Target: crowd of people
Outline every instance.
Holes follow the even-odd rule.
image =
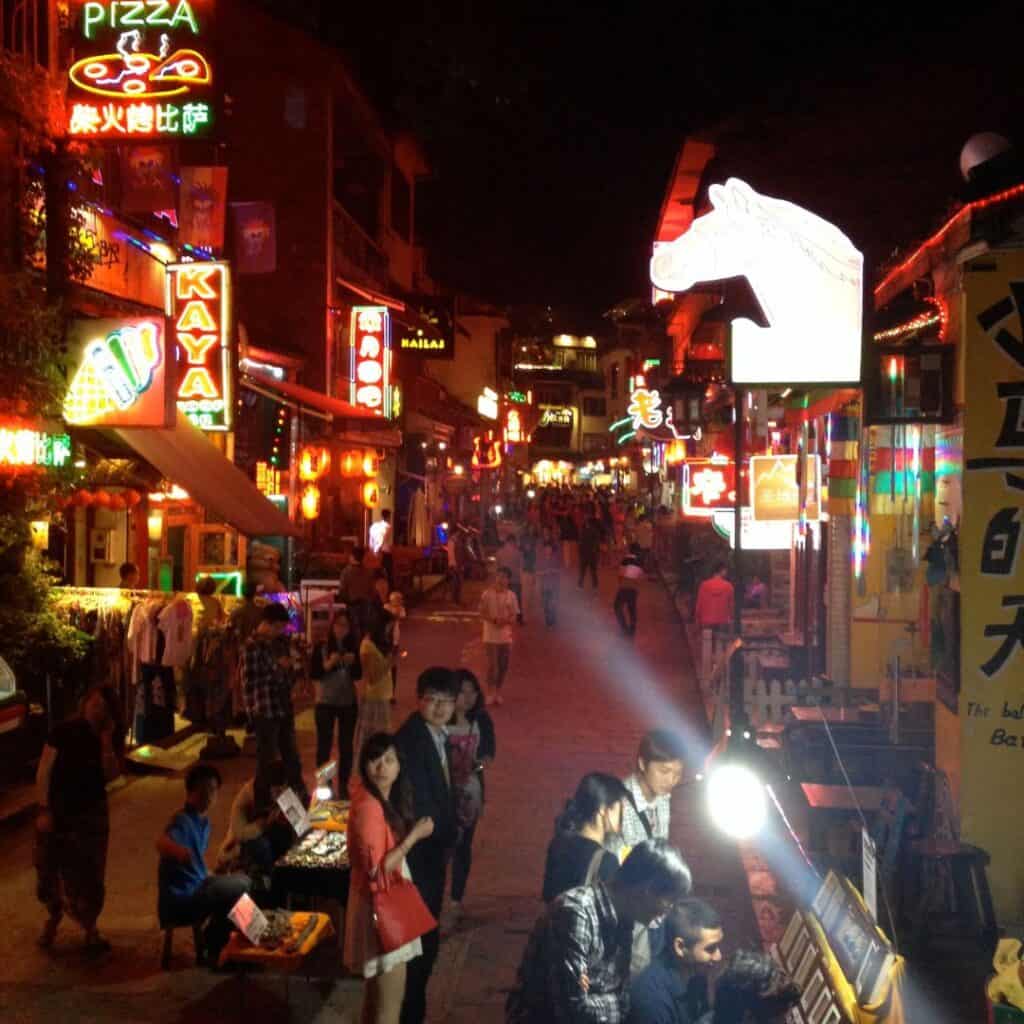
[[[682,782],[685,751],[673,733],[656,729],[642,739],[633,772],[624,779],[602,773],[586,774],[556,822],[546,861],[541,895],[547,906],[530,935],[506,1009],[506,1024],[537,1024],[554,1021],[597,1021],[619,1024],[780,1024],[800,996],[795,985],[771,958],[757,952],[737,951],[722,968],[723,925],[717,910],[692,895],[693,875],[681,855],[668,841],[671,792]]]

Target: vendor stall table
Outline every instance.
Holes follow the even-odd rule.
[[[314,827],[290,850],[275,862],[273,873],[273,892],[284,895],[288,907],[296,896],[308,899],[314,907],[327,900],[335,900],[343,904],[347,901],[349,866],[346,835],[338,830],[330,831]]]
[[[289,980],[292,974],[302,972],[314,951],[335,935],[335,928],[327,914],[295,912],[291,916],[291,936],[274,949],[254,945],[239,932],[233,932],[219,959],[219,966],[233,965],[261,968],[269,972],[283,975],[285,979],[286,1005],[290,1005]],[[244,1013],[245,973],[240,975],[240,1011]]]

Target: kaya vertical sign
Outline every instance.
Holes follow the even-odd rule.
[[[1024,890],[1024,820],[1016,812],[1019,802],[1019,778],[1024,762],[1024,588],[1021,527],[1024,504],[1024,252],[986,254],[965,264],[964,359],[964,492],[960,566],[961,600],[961,781],[962,839],[991,853],[989,873],[997,915],[1004,922],[1022,921],[1021,894]]]
[[[199,137],[210,133],[214,118],[213,74],[210,59],[213,43],[213,0],[72,0],[70,15],[73,57],[68,73],[68,136],[83,139],[169,139]]]
[[[166,307],[168,336],[177,347],[179,370],[177,407],[197,426],[206,431],[225,431],[231,428],[233,408],[232,387],[230,273],[228,264],[220,262],[198,262],[168,265],[166,269]]]

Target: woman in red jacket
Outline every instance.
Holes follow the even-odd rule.
[[[416,843],[432,834],[434,826],[431,818],[422,818],[410,827],[412,800],[408,786],[402,776],[398,752],[390,733],[376,733],[366,740],[359,755],[358,774],[352,777],[350,786],[352,801],[347,833],[351,869],[345,928],[344,962],[348,970],[365,978],[364,997],[361,1016],[362,1024],[398,1024],[405,989],[406,964],[423,952],[419,938],[389,953],[380,953],[374,924],[371,885],[381,874],[411,878],[404,858]]]

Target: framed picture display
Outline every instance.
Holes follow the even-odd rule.
[[[809,1011],[816,1003],[819,997],[826,986],[826,982],[823,970],[819,966],[813,973],[807,983],[802,989],[800,1003],[805,1011]]]
[[[810,943],[807,948],[793,973],[794,979],[801,992],[806,985],[812,970],[817,961],[817,951],[813,943]]]

